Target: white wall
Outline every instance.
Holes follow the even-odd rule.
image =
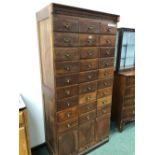
[[[75,0],[77,1],[69,0],[59,0],[55,1],[51,0],[29,0],[25,1],[22,1],[16,5],[20,6],[16,18],[20,19],[20,24],[18,30],[19,40],[20,40],[19,44],[20,54],[19,53],[20,61],[20,92],[24,98],[28,108],[28,116],[30,136],[31,146],[33,147],[42,143],[45,141],[44,130],[43,114],[43,110],[41,92],[41,87],[40,74],[39,63],[38,48],[37,31],[36,20],[35,13],[42,8],[52,2],[60,3],[94,10],[117,14],[121,16],[120,21],[117,27],[128,27],[135,28],[135,22],[137,18],[135,12],[135,7],[133,8],[134,1],[130,0],[128,4],[126,4],[127,2],[123,0],[105,0],[107,1],[101,0]]]

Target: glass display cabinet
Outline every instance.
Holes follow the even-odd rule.
[[[135,119],[135,29],[123,28],[119,28],[117,32],[116,46],[115,55],[115,67],[114,78],[113,89],[112,108],[112,119],[115,121],[119,131],[122,131],[125,123],[136,120]]]

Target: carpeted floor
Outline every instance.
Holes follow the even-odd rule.
[[[111,127],[110,136],[109,142],[88,153],[87,155],[135,155],[135,125],[133,121],[132,123],[130,123],[126,124],[122,133],[119,133],[115,127],[116,126],[112,123]],[[43,148],[38,149],[34,151],[33,151],[32,155],[49,155],[48,151],[47,151],[46,147],[41,147]]]

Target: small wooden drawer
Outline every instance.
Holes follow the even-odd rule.
[[[77,46],[79,45],[79,43],[78,34],[68,33],[61,33],[55,32],[54,35],[54,43],[55,47],[67,47],[72,46],[70,47],[74,46],[72,47]]]
[[[113,83],[113,79],[107,79],[105,80],[99,80],[98,83],[98,89],[100,89],[108,87],[112,87]]]
[[[113,71],[114,73],[113,68],[109,68],[107,69],[99,69],[99,79],[106,79],[114,77],[113,76]]]
[[[124,105],[122,106],[128,106],[135,105],[135,97],[133,96],[128,96],[130,97],[125,97],[124,100]]]
[[[86,103],[96,100],[96,92],[92,92],[94,93],[89,93],[82,95],[79,96],[79,104],[83,104]]]
[[[54,31],[67,32],[78,32],[78,26],[79,28],[78,21],[76,18],[71,18],[73,17],[67,16],[55,15],[53,20],[55,21],[53,23],[54,27]]]
[[[79,94],[89,93],[90,92],[96,91],[97,87],[97,81],[92,81],[94,82],[89,82],[80,84],[79,87]]]
[[[135,76],[130,76],[132,77],[127,77],[126,80],[126,85],[129,86],[135,85]]]
[[[20,126],[22,124],[24,124],[24,113],[25,112],[21,111],[19,113],[19,122]]]
[[[74,60],[79,60],[80,56],[79,55],[78,48],[55,48],[55,60],[58,61],[68,61],[71,60],[69,61]]]
[[[80,105],[79,110],[79,115],[84,114],[85,113],[96,109],[96,100],[95,102],[87,103],[89,104]]]
[[[100,116],[106,114],[111,113],[111,105],[109,105],[111,104],[107,105],[97,108],[97,116]]]
[[[112,87],[106,87],[108,88],[100,89],[97,91],[97,98],[100,98],[111,95],[112,93]]]
[[[114,36],[110,35],[101,35],[100,40],[100,45],[102,46],[115,47],[115,40],[116,38],[114,34]]]
[[[80,63],[80,71],[85,71],[94,70],[98,68],[98,59],[95,59],[91,60],[81,60]]]
[[[75,73],[79,72],[80,64],[80,63],[76,61],[77,62],[73,61],[75,62],[56,62],[56,74],[60,74],[71,73]]]
[[[79,117],[78,116],[78,109],[76,105],[75,107],[69,108],[65,110],[58,112],[57,113],[57,121],[60,122],[71,119]]]
[[[100,69],[105,68],[109,68],[114,67],[114,58],[101,58],[103,59],[99,59],[99,67]]]
[[[131,117],[131,118],[135,116],[135,107],[133,106],[129,106],[131,107],[125,108],[124,107],[123,112],[122,117],[125,118]]]
[[[79,75],[77,74],[74,74],[70,75],[66,75],[60,76],[56,76],[56,86],[58,87],[67,86],[71,85],[78,84],[79,80]]]
[[[99,35],[87,34],[80,34],[79,37],[79,42],[80,46],[95,46],[99,45]]]
[[[78,124],[78,119],[76,118],[77,119],[68,120],[70,121],[65,121],[65,123],[61,123],[57,124],[57,127],[58,131],[57,129],[58,133],[61,133],[73,128],[77,126]]]
[[[100,48],[99,53],[99,58],[112,57],[114,57],[114,54],[115,48],[113,48],[107,47],[109,48],[105,47],[101,47],[103,48]]]
[[[61,111],[67,108],[68,108],[78,105],[78,96],[74,96],[76,97],[72,97],[58,101],[56,102],[57,106],[57,111]]]
[[[101,33],[108,34],[116,34],[117,29],[115,24],[107,22],[101,22]],[[112,26],[113,25],[115,26]]]
[[[133,86],[129,87],[128,86],[125,90],[125,96],[135,96],[135,87]]]
[[[105,97],[104,97],[97,100],[97,107],[99,107],[97,108],[102,107],[106,105],[110,105],[112,101],[112,96],[110,95]]]
[[[80,74],[79,81],[80,83],[84,82],[97,80],[98,76],[98,70],[96,70],[94,71],[81,72]]]
[[[86,121],[92,120],[96,118],[96,110],[94,110],[92,111],[87,113],[80,116],[79,121],[80,125],[82,123],[88,122]]]
[[[84,47],[79,49],[80,53],[80,59],[91,59],[98,58],[98,48],[94,47],[89,48],[91,47]]]
[[[79,32],[88,33],[99,33],[100,31],[100,25],[99,21],[95,21],[90,19],[91,20],[87,19],[80,19],[79,22]]]
[[[78,93],[78,86],[76,85],[74,86],[73,86],[62,88],[57,88],[56,91],[56,96],[57,100],[58,100],[69,97],[74,96],[76,96]]]

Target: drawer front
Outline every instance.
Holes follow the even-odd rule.
[[[85,72],[80,73],[80,75],[79,79],[80,83],[84,82],[97,80],[98,76],[98,70],[93,71]]]
[[[57,106],[57,111],[61,111],[67,108],[68,108],[78,105],[78,96],[74,96],[76,97],[72,97],[65,99],[64,99],[60,101],[58,101],[56,102]]]
[[[80,124],[84,123],[90,120],[92,120],[96,118],[96,110],[94,110],[92,111],[87,113],[80,116],[79,121]]]
[[[97,107],[99,107],[97,108],[102,107],[106,105],[110,105],[112,101],[112,96],[110,95],[105,97],[104,97],[97,100]]]
[[[107,105],[97,108],[97,116],[100,116],[106,114],[111,113],[111,105]]]
[[[65,110],[61,111],[57,113],[57,121],[60,122],[71,119],[79,117],[78,116],[78,111],[77,107],[71,107],[73,108],[69,108]]]
[[[80,63],[80,71],[85,71],[94,70],[98,68],[98,60],[96,59],[92,59],[94,60],[81,60]]]
[[[110,46],[115,47],[115,39],[116,37],[115,36],[107,35],[101,35],[100,40],[100,45],[103,46]]]
[[[112,93],[112,87],[106,87],[108,88],[100,89],[98,90],[97,94],[97,98],[99,98],[111,95]]]
[[[96,100],[96,92],[92,92],[94,93],[83,94],[85,95],[80,95],[79,100],[79,104],[82,104],[90,102]]]
[[[20,126],[22,124],[24,124],[24,113],[25,112],[21,111],[19,113],[19,122]]]
[[[66,121],[65,123],[61,123],[57,124],[57,129],[58,133],[64,132],[77,126],[78,124],[78,119],[74,119],[72,120]]]
[[[124,106],[128,106],[135,105],[135,97],[133,96],[131,97],[125,97],[124,100]]]
[[[99,80],[98,83],[98,89],[100,89],[108,87],[112,87],[113,85],[113,79],[108,79],[106,80]]]
[[[125,118],[133,118],[135,115],[135,110],[134,106],[131,106],[128,108],[123,109],[123,112],[122,117]]]
[[[127,87],[125,90],[125,96],[135,96],[135,87],[133,86],[131,87]]]
[[[87,34],[80,34],[79,37],[79,42],[80,46],[95,46],[99,45],[99,35],[97,35],[89,34],[91,35]]]
[[[54,31],[67,32],[78,32],[78,26],[79,28],[78,24],[78,20],[74,18],[62,16],[55,15],[57,16],[54,16]]]
[[[78,95],[78,86],[71,86],[69,87],[65,88],[67,87],[63,88],[57,88],[56,93],[56,97],[58,100],[69,97]]]
[[[79,65],[80,66],[79,62],[56,62],[56,74],[60,74],[71,73],[75,73],[79,72],[79,67],[80,69]]]
[[[114,25],[113,23],[103,22],[101,22],[101,33],[108,34],[116,34],[117,28],[116,27],[116,23],[115,26],[115,27],[109,25]]]
[[[80,59],[91,59],[98,58],[98,48],[94,47],[89,48],[91,47],[84,47],[79,49],[80,53]]]
[[[79,55],[78,48],[55,48],[55,60],[58,61],[67,61],[71,60],[69,61],[74,60],[79,60],[80,55],[79,57]]]
[[[90,20],[84,19],[80,19],[79,22],[79,30],[80,32],[89,33],[99,33],[100,31],[100,25],[99,21]]]
[[[68,33],[54,33],[54,43],[55,47],[65,47],[72,46],[70,47],[74,46],[78,46],[79,44],[78,34]]]
[[[114,67],[114,58],[102,58],[104,59],[99,59],[99,67],[100,69],[105,68],[109,68]]]
[[[89,82],[81,84],[80,83],[79,90],[79,94],[82,94],[92,92],[97,90],[97,81],[92,81],[94,82]]]
[[[104,79],[113,78],[113,68],[109,68],[107,69],[100,69],[99,72],[99,79]]]
[[[103,58],[104,56],[104,58],[107,57],[114,57],[114,54],[115,48],[108,48],[104,47],[106,48],[100,48],[99,53],[99,58]]]
[[[72,74],[72,75],[58,76],[56,78],[56,85],[57,87],[66,86],[77,84],[78,84],[79,80],[79,75],[77,74]]]
[[[130,76],[132,77],[127,77],[126,80],[126,85],[129,86],[135,85],[135,76]]]
[[[79,111],[79,115],[83,114],[96,109],[96,102],[92,102],[87,104],[81,105],[80,104]]]

